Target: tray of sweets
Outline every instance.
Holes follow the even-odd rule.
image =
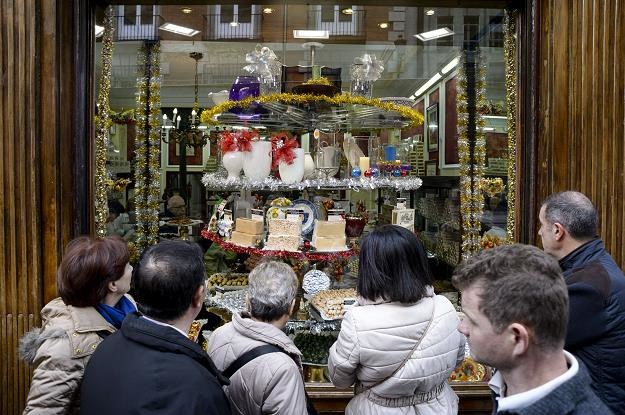
[[[356,290],[352,288],[347,289],[329,290],[322,291],[313,296],[310,303],[324,321],[329,321],[342,319],[347,309],[355,303],[356,295]]]
[[[208,280],[208,284],[213,287],[218,291],[228,291],[239,290],[247,288],[248,284],[248,273],[215,273],[210,276]]]

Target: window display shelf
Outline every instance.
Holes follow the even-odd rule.
[[[413,122],[396,111],[367,105],[347,104],[334,104],[319,100],[297,105],[275,101],[262,103],[254,102],[245,109],[238,108],[235,112],[224,112],[215,116],[214,119],[217,124],[225,126],[239,126],[243,124],[249,127],[261,128],[270,130],[309,131],[316,129],[334,132],[356,130],[371,130],[387,128],[405,128]],[[396,104],[388,104],[393,106],[393,108],[400,109]]]

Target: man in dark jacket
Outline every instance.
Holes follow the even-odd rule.
[[[222,389],[229,382],[215,367],[211,360],[201,347],[189,340],[186,334],[202,306],[205,293],[205,275],[201,250],[197,245],[179,241],[165,241],[149,248],[144,254],[135,272],[133,282],[139,313],[129,314],[124,321],[121,330],[107,337],[96,350],[86,368],[81,391],[81,413],[90,415],[107,414],[168,414],[227,415],[231,413],[228,401]]]
[[[597,237],[597,212],[591,201],[582,193],[570,191],[553,194],[545,200],[541,208],[539,218],[541,225],[539,232],[545,252],[558,259],[567,284],[570,301],[570,313],[565,348],[579,358],[586,366],[592,379],[595,392],[616,414],[625,414],[625,320],[625,276],[604,247],[602,240]]]
[[[493,392],[494,404],[493,414],[504,415],[608,415],[612,413],[591,389],[589,376],[583,365],[571,354],[563,349],[567,325],[568,303],[567,287],[556,260],[539,249],[528,245],[506,245],[480,252],[462,263],[456,270],[452,282],[462,293],[462,305],[465,316],[457,329],[466,336],[474,360],[498,369],[488,384]]]

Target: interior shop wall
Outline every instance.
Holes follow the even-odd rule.
[[[564,6],[560,0],[537,1],[540,20],[539,49],[538,104],[536,213],[542,200],[552,192],[571,189],[578,190],[588,195],[598,208],[600,227],[599,233],[614,258],[621,268],[625,267],[625,176],[625,98],[624,94],[625,86],[625,0],[568,0]],[[534,224],[534,239],[538,244],[537,228]]]

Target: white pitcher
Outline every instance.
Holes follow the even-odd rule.
[[[252,148],[250,152],[244,152],[243,161],[243,169],[246,177],[250,180],[262,180],[268,177],[271,171],[272,157],[272,149],[271,142],[267,141],[252,141],[251,144]]]
[[[294,161],[290,165],[283,161],[279,161],[279,171],[282,182],[287,184],[299,182],[304,178],[305,164],[304,151],[301,147],[293,149],[295,156]]]

